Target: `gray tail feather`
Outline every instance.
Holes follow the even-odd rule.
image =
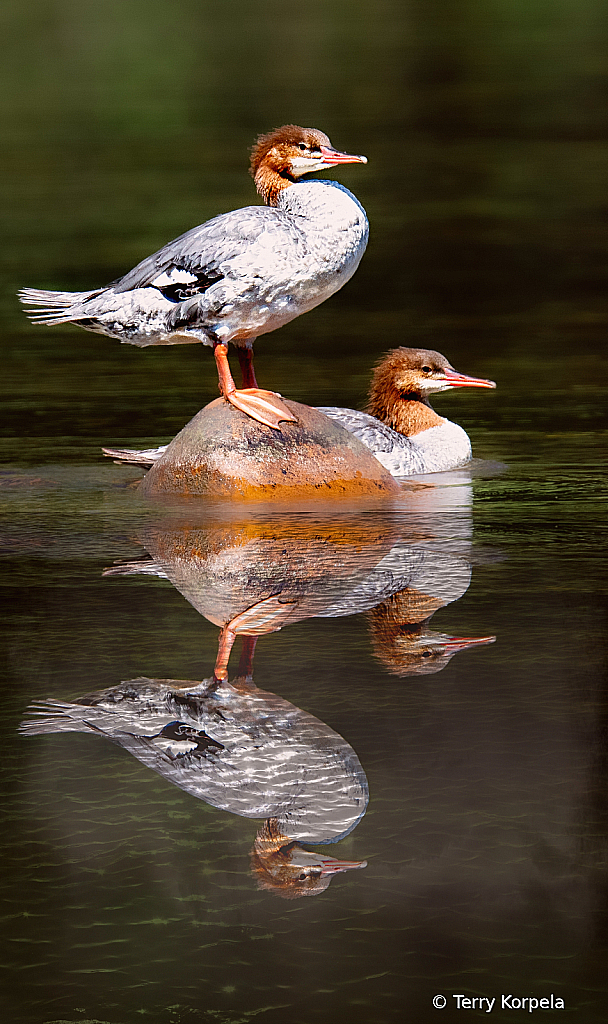
[[[18,293],[19,300],[26,306],[44,307],[33,311],[28,311],[29,318],[34,322],[50,326],[71,321],[83,315],[81,304],[85,301],[101,293],[105,289],[96,289],[86,292],[65,292],[27,288],[23,288]]]
[[[164,453],[168,446],[164,445],[153,449],[141,450],[117,449],[102,447],[102,450],[105,455],[113,458],[121,464],[143,465],[149,467],[153,465]]]
[[[85,716],[91,716],[91,707],[81,705],[49,700],[43,701],[28,708],[28,713],[36,717],[22,721],[19,727],[19,732],[27,735],[48,734],[62,732],[83,732],[98,731],[93,723],[85,720]]]

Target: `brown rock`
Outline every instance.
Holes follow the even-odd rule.
[[[197,414],[172,441],[163,455],[151,468],[140,486],[145,495],[217,496],[237,499],[314,498],[336,498],[392,495],[399,491],[398,484],[358,439],[316,409],[291,401],[285,402],[297,418],[297,423],[283,422],[279,430],[270,429],[247,416],[221,398],[212,402]]]

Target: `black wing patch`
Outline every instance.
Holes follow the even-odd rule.
[[[185,755],[195,753],[204,755],[208,752],[212,754],[225,749],[224,745],[210,737],[203,730],[197,730],[177,720],[166,725],[154,739],[165,741],[166,753],[174,760]]]
[[[210,287],[222,279],[224,275],[220,272],[211,270],[194,272],[172,265],[150,281],[150,286],[157,288],[168,300],[177,303],[184,301],[185,299],[201,295]]]

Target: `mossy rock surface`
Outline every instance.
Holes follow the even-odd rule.
[[[250,418],[220,398],[215,400],[199,412],[172,441],[163,455],[151,468],[140,486],[144,495],[216,496],[247,500],[277,498],[340,498],[391,495],[399,491],[398,484],[358,439],[316,409],[291,401],[285,402],[298,421],[281,423],[279,431],[269,428]]]

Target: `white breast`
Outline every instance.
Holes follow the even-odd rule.
[[[352,433],[371,450],[377,460],[394,476],[398,477],[448,471],[464,465],[472,458],[471,445],[467,434],[461,427],[445,419],[440,424],[412,436],[405,436],[369,414],[354,410],[335,407],[320,407],[320,411]]]
[[[298,219],[304,236],[310,278],[333,278],[332,292],[342,286],[356,270],[367,244],[369,227],[365,211],[354,195],[338,183],[325,181],[300,182],[295,186],[284,189],[279,196],[278,207]]]
[[[365,212],[355,197],[336,182],[312,181],[295,184],[281,191],[276,208],[290,217],[287,229],[283,219],[277,218],[277,224],[269,223],[266,230],[256,237],[254,247],[246,246],[241,256],[231,259],[230,277],[207,291],[216,308],[213,326],[216,336],[225,341],[252,338],[273,331],[320,304],[341,288],[355,273],[367,245],[368,223]]]
[[[471,458],[472,454],[470,441],[465,431],[459,426],[446,419],[441,423],[409,438],[419,454],[424,465],[423,473],[439,472],[454,469],[467,463]]]
[[[365,211],[355,196],[339,182],[314,180],[306,182],[300,182],[296,185],[282,190],[279,195],[277,207],[292,214],[302,216],[317,223],[320,229],[329,230],[333,228],[342,229],[352,226],[360,226],[367,233],[368,223]]]

